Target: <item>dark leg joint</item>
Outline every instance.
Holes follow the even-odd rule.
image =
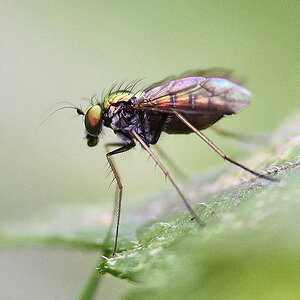
[[[201,226],[204,227],[206,225],[196,214],[192,216],[190,220],[193,221],[194,221]]]

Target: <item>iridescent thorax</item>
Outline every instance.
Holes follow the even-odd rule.
[[[139,99],[143,97],[144,96],[144,92],[133,93],[133,92],[125,90],[123,90],[119,91],[113,92],[105,96],[103,102],[103,106],[104,110],[108,110],[110,106],[115,106],[119,103],[122,102],[126,103],[125,102],[131,101],[134,98]]]

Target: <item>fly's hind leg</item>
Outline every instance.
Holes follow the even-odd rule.
[[[113,252],[113,256],[114,256],[117,250],[117,244],[118,240],[120,223],[121,207],[123,188],[120,176],[113,159],[112,156],[129,150],[135,146],[135,144],[132,140],[132,142],[128,144],[120,143],[111,143],[105,144],[105,148],[107,152],[106,154],[107,160],[109,164],[117,183],[117,187],[115,199],[114,204],[114,208],[113,213],[115,217],[116,215],[116,226],[115,239]],[[106,238],[107,242],[110,238],[110,233],[112,229],[113,223],[113,219],[110,226],[108,234]],[[115,150],[108,152],[110,146],[111,147],[115,147],[120,147]]]
[[[228,156],[222,151],[208,138],[201,132],[196,128],[187,120],[179,113],[174,110],[174,113],[178,118],[180,120],[188,127],[198,136],[207,144],[219,155],[225,160],[226,160],[239,167],[252,174],[256,176],[267,180],[272,181],[278,182],[280,180],[264,175],[252,170],[245,166],[232,159]]]

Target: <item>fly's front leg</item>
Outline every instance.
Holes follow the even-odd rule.
[[[119,191],[118,186],[116,186],[114,200],[113,210],[109,228],[108,232],[104,241],[105,244],[108,244],[111,238],[112,229],[113,227],[116,214],[117,206],[117,202]],[[104,143],[105,152],[108,153],[110,152],[110,147],[120,147],[124,146],[124,143],[106,143],[105,145]]]
[[[122,197],[123,187],[122,185],[120,176],[118,171],[115,165],[115,163],[112,157],[113,155],[128,151],[136,145],[133,141],[129,144],[114,143],[106,144],[105,147],[108,152],[109,147],[112,146],[119,146],[121,147],[117,149],[106,153],[107,160],[109,164],[117,183],[117,187],[118,191],[116,193],[116,197],[114,205],[114,215],[116,215],[116,227],[115,240],[113,252],[113,256],[115,255],[117,248],[118,237],[119,233],[120,221],[121,207]],[[111,224],[110,228],[111,230],[112,226]],[[109,238],[109,235],[106,237]]]

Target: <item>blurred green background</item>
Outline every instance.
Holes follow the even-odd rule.
[[[84,139],[82,120],[70,111],[58,112],[39,128],[41,121],[54,109],[62,106],[59,101],[69,101],[84,108],[88,105],[81,97],[101,96],[102,91],[117,82],[143,79],[141,86],[147,86],[172,74],[176,75],[188,70],[221,67],[229,68],[247,79],[247,85],[254,94],[254,100],[251,106],[239,115],[226,118],[219,123],[223,128],[249,134],[256,134],[273,131],[283,120],[299,106],[300,43],[299,39],[300,17],[299,1],[81,1],[2,1],[0,3],[0,53],[1,57],[0,80],[1,109],[0,130],[1,141],[0,184],[1,199],[0,206],[1,224],[27,221],[60,205],[84,203],[97,206],[112,205],[113,188],[108,189],[111,178],[106,179],[107,167],[102,143],[117,140],[108,128],[97,148],[88,148]],[[78,295],[96,261],[98,253],[47,249],[2,249],[0,253],[0,299],[73,299]],[[123,214],[126,214],[126,201],[169,186],[162,175],[145,153],[137,148],[117,158],[125,189]],[[188,177],[224,163],[194,136],[171,136],[163,135],[159,144],[181,168]],[[239,158],[249,145],[237,143],[207,131],[210,137],[231,156]],[[129,284],[110,279],[104,282],[104,294],[99,295],[99,299],[110,299],[119,295]]]

